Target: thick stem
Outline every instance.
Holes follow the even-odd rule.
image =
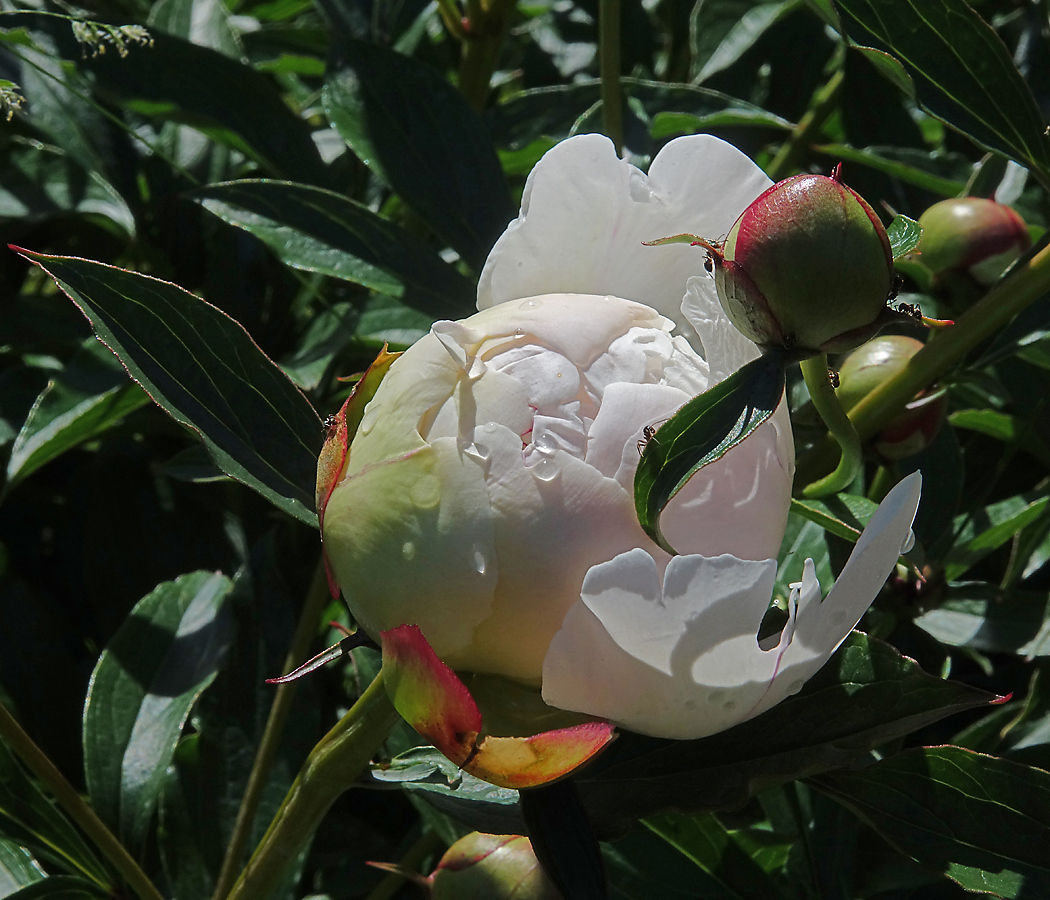
[[[514,6],[514,0],[468,0],[467,7],[468,19],[459,68],[459,87],[471,106],[480,111],[484,108],[488,97],[491,79],[495,70]]]
[[[45,786],[69,817],[81,828],[107,860],[112,864],[140,900],[165,900],[121,843],[109,830],[50,760],[20,726],[4,705],[0,703],[0,737]],[[97,876],[86,872],[95,880]]]
[[[293,682],[276,687],[274,698],[237,816],[213,894],[213,900],[223,900],[228,893],[242,864],[246,847],[271,767],[278,750],[286,721],[292,707],[296,686]],[[305,660],[323,610],[329,595],[323,561],[318,561],[284,665],[284,672],[291,671]]]
[[[228,896],[229,900],[266,900],[312,837],[330,807],[341,794],[353,785],[398,719],[398,715],[388,699],[381,671],[350,710],[322,740],[314,747],[251,859]]]
[[[837,398],[829,377],[827,354],[820,355],[801,361],[800,366],[814,406],[841,448],[841,455],[837,468],[830,474],[808,485],[801,493],[806,497],[820,497],[842,490],[852,483],[861,469],[863,461],[861,443],[853,424]]]
[[[798,123],[767,168],[767,174],[773,181],[779,181],[797,167],[798,161],[814,139],[829,116],[834,110],[844,78],[843,69],[836,70],[826,83],[815,94],[813,104]]]
[[[954,325],[935,334],[925,346],[909,360],[903,369],[863,398],[850,412],[850,417],[861,439],[866,440],[883,428],[919,393],[930,386],[964,359],[971,350],[997,332],[1020,312],[1050,289],[1050,246],[1046,246],[992,288],[983,299],[961,316]],[[833,463],[836,442],[830,433],[800,461],[797,478],[803,483],[828,470]]]
[[[599,11],[599,58],[601,89],[603,131],[612,141],[618,156],[622,155],[624,133],[623,104],[621,77],[621,0],[600,0]]]

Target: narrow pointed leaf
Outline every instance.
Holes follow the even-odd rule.
[[[897,215],[893,220],[887,230],[887,234],[890,244],[892,255],[895,260],[908,253],[916,247],[921,237],[922,229],[918,222],[904,215]]]
[[[115,353],[132,377],[176,420],[198,432],[215,462],[224,472],[260,493],[281,509],[315,528],[318,521],[313,510],[317,455],[323,434],[320,420],[309,402],[280,369],[260,350],[242,326],[216,307],[168,282],[89,260],[18,251],[47,272],[88,318],[100,339]]]
[[[850,809],[896,847],[924,867],[942,872],[967,890],[1007,898],[1036,898],[1050,896],[1050,772],[956,747],[914,748],[855,772],[840,772],[816,778],[813,785]]]
[[[929,111],[988,148],[1047,174],[1050,170],[1050,140],[1044,134],[1045,124],[1033,97],[1004,44],[988,24],[963,0],[840,0],[837,4],[851,38],[862,44],[872,43],[900,59],[914,82],[918,99]]]
[[[488,131],[460,92],[431,67],[384,47],[352,40],[340,42],[341,59],[329,70],[322,98],[330,120],[355,153],[473,267],[480,267],[496,239],[513,215],[508,188]]]
[[[214,678],[232,640],[232,619],[224,601],[233,583],[217,573],[196,572],[162,584],[140,601],[102,654],[91,678],[84,714],[83,733],[86,781],[94,808],[134,851],[141,848],[183,725],[198,697]]]
[[[646,443],[636,472],[634,485],[636,511],[642,528],[664,549],[674,553],[660,532],[659,517],[666,505],[700,468],[718,460],[727,452],[750,435],[770,417],[779,405],[785,386],[784,355],[782,351],[769,351],[689,402],[657,430]]]
[[[475,286],[439,257],[435,251],[389,220],[382,218],[363,205],[330,191],[297,183],[265,180],[247,180],[207,186],[193,196],[207,209],[225,221],[247,231],[263,241],[288,265],[358,283],[400,300],[404,304],[436,318],[469,314],[474,311]]]

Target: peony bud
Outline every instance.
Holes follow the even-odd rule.
[[[1025,222],[1012,208],[988,199],[967,197],[949,199],[936,203],[924,212],[919,220],[923,233],[915,252],[919,262],[937,278],[948,272],[966,270],[981,284],[989,284],[998,278],[1007,267],[1029,248],[1031,241]]]
[[[909,361],[924,345],[914,338],[898,335],[889,335],[875,338],[853,351],[844,361],[839,371],[840,385],[836,393],[844,408],[849,410],[879,385],[905,368]],[[899,460],[915,454],[926,448],[932,442],[945,418],[946,400],[943,392],[936,391],[929,393],[922,393],[909,403],[903,411],[876,436],[874,448],[887,460]]]
[[[892,255],[886,231],[871,207],[857,193],[841,182],[837,176],[798,175],[773,185],[753,202],[738,219],[721,248],[711,248],[719,298],[728,317],[743,334],[761,346],[783,346],[813,353],[847,349],[874,335],[883,324],[894,276]]]
[[[513,835],[490,835],[473,832],[453,844],[444,855],[430,879],[431,897],[435,900],[546,900],[561,900],[561,896],[545,874],[536,857],[528,837]]]

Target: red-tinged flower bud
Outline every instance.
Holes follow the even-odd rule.
[[[887,322],[887,303],[894,280],[893,259],[886,231],[872,208],[859,195],[839,180],[837,176],[799,175],[780,182],[761,194],[738,219],[720,250],[712,250],[719,298],[728,317],[741,332],[760,346],[782,346],[810,353],[846,350],[873,336]]]
[[[430,879],[432,900],[547,900],[561,900],[561,896],[545,874],[536,857],[528,838],[514,835],[488,835],[475,832],[463,837],[447,850]]]
[[[875,338],[856,349],[844,360],[840,368],[837,395],[844,408],[850,409],[879,385],[905,368],[909,361],[924,345],[919,341],[906,336],[890,335]],[[899,460],[915,454],[929,446],[943,423],[946,411],[946,399],[943,391],[923,392],[909,403],[903,411],[878,434],[873,442],[874,449],[886,460]]]
[[[968,271],[980,284],[989,284],[998,278],[1007,267],[1029,248],[1031,241],[1025,222],[1012,208],[985,198],[969,197],[949,199],[936,203],[924,212],[918,220],[924,231],[915,251],[917,260],[931,272],[935,278],[952,271]]]

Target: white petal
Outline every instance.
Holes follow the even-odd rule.
[[[581,602],[573,606],[551,644],[544,663],[543,696],[549,704],[607,718],[631,730],[654,736],[687,739],[716,733],[750,716],[774,676],[780,649],[762,651],[756,640],[756,631],[770,599],[776,570],[775,561],[751,562],[732,558],[676,557],[668,565],[662,588],[655,560],[637,548],[590,570],[585,580]]]
[[[680,308],[687,278],[703,271],[704,250],[686,245],[642,246],[642,242],[687,232],[715,239],[726,234],[740,214],[771,183],[752,161],[730,145],[709,135],[684,136],[668,143],[652,162],[648,176],[617,157],[610,141],[599,135],[583,135],[561,142],[545,155],[529,175],[519,216],[497,242],[483,268],[478,291],[478,309],[533,295],[556,292],[605,293],[647,304],[677,323],[682,334],[692,335]]]
[[[795,692],[823,666],[864,614],[884,585],[907,541],[921,494],[921,475],[916,471],[893,488],[871,518],[827,598],[822,601],[813,571],[812,561],[808,561],[798,601],[797,625],[793,638],[784,654],[777,677],[756,713],[768,709]]]
[[[699,336],[710,368],[711,384],[718,383],[740,368],[760,355],[757,346],[743,335],[728,319],[722,309],[718,299],[713,276],[704,273],[688,279],[682,306],[683,313]]]

